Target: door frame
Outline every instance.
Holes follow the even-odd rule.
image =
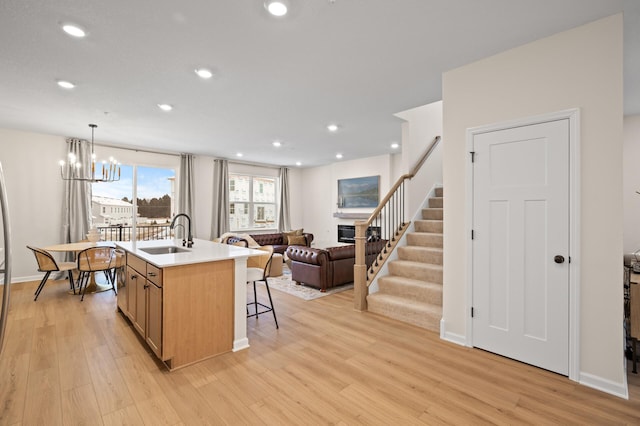
[[[471,155],[475,135],[564,119],[569,119],[569,253],[570,261],[568,265],[569,271],[569,379],[579,382],[580,336],[580,189],[580,112],[579,108],[574,108],[551,113],[521,118],[513,120],[468,128],[466,132],[466,144],[468,159],[466,163],[466,189],[465,225],[467,238],[466,251],[466,332],[465,346],[473,347],[473,332],[471,310],[473,303],[473,248],[471,242],[471,234],[473,222],[474,205],[473,190],[474,179]]]

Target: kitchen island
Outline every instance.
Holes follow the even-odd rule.
[[[262,251],[196,239],[192,248],[183,247],[180,240],[161,240],[129,242],[116,242],[116,246],[126,251],[126,262],[124,280],[120,280],[118,295],[118,309],[126,316],[159,359],[171,370],[179,368],[222,353],[244,349],[249,346],[246,334],[246,266],[248,257],[262,255]]]

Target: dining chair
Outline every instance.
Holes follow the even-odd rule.
[[[264,251],[265,255],[250,257],[247,261],[247,282],[253,282],[254,301],[247,303],[247,317],[257,317],[261,314],[269,312],[272,312],[277,330],[279,328],[270,290],[268,282],[268,279],[270,267],[273,257],[273,246],[269,245],[270,246],[262,246],[257,249]],[[259,302],[257,297],[256,284],[255,283],[261,281],[265,284],[269,300],[269,306]],[[254,313],[250,314],[249,309],[250,305],[254,307]],[[265,309],[259,310],[260,307]]]
[[[111,280],[111,271],[114,267],[116,261],[115,248],[106,246],[88,248],[78,253],[77,258],[77,268],[79,272],[79,289],[82,296],[80,301],[83,301],[86,290],[91,274],[98,272],[103,272],[109,283],[110,281],[113,291],[117,294],[114,283],[115,280]]]
[[[62,272],[67,270],[71,291],[72,289],[75,295],[75,288],[72,271],[76,268],[76,262],[57,262],[51,254],[45,250],[27,245],[26,247],[34,253],[38,266],[38,272],[45,272],[45,274],[34,294],[34,300],[35,302],[52,272],[58,271]]]
[[[114,257],[113,268],[109,271],[109,275],[108,279],[110,279],[112,286],[116,285],[116,288],[120,288],[123,284],[124,278],[123,271],[124,273],[124,267],[126,263],[126,254],[124,250],[118,248],[114,250]],[[117,295],[117,289],[116,292]]]

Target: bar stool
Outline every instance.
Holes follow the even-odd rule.
[[[261,314],[269,312],[272,312],[277,330],[279,328],[268,283],[269,270],[273,256],[273,246],[263,246],[258,248],[258,250],[266,251],[264,255],[257,256],[249,258],[247,262],[247,282],[253,282],[254,301],[247,303],[247,317],[257,317]],[[259,302],[257,298],[256,283],[258,281],[264,281],[268,295],[270,305],[268,306]],[[253,306],[254,313],[250,314],[249,311],[249,306]],[[260,307],[265,309],[259,310]]]

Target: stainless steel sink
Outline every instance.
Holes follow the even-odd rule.
[[[140,248],[140,250],[144,252],[152,255],[163,254],[172,254],[185,252],[189,252],[189,250],[175,246],[161,246],[163,247],[158,247]]]

